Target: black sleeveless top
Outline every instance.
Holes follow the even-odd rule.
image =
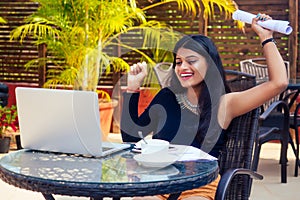
[[[190,110],[181,107],[174,93],[169,88],[163,88],[153,99],[151,103],[142,114],[138,117],[138,107],[139,93],[123,93],[123,101],[121,121],[121,128],[122,138],[124,142],[136,142],[140,140],[137,132],[142,131],[144,135],[152,133],[153,134],[153,138],[166,140],[173,144],[177,144],[190,145],[202,149],[214,157],[218,157],[225,141],[226,134],[226,130],[222,130],[217,121],[218,120],[211,120],[210,125],[207,132],[200,136],[197,132],[199,124],[199,116]]]

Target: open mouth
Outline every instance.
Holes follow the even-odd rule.
[[[185,80],[190,78],[194,75],[193,74],[192,72],[183,72],[185,73],[181,73],[180,76],[181,78]]]

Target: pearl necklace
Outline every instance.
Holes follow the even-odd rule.
[[[199,115],[200,115],[200,112],[198,104],[195,104],[197,105],[191,103],[188,99],[186,93],[182,93],[180,94],[176,94],[176,98],[182,110],[183,109],[187,109],[194,113],[194,114]]]

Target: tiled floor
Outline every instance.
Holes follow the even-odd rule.
[[[265,177],[262,181],[258,180],[254,180],[253,189],[251,195],[251,200],[292,200],[299,199],[300,181],[300,177],[293,177],[294,167],[294,158],[290,148],[289,149],[289,155],[288,178],[288,183],[284,184],[280,183],[280,166],[278,163],[280,144],[274,143],[268,143],[263,145],[261,155],[258,171],[260,173]],[[13,187],[7,184],[0,180],[1,200],[42,200],[44,199],[41,194]],[[60,196],[54,196],[58,200],[86,200],[89,198],[80,198]],[[123,198],[128,200],[131,198]]]
[[[287,183],[285,184],[280,183],[281,179],[280,172],[281,168],[279,164],[280,144],[276,143],[267,143],[262,146],[261,156],[259,165],[258,172],[264,176],[264,180],[254,180],[253,189],[251,195],[251,199],[256,200],[270,200],[268,199],[277,200],[292,200],[299,199],[300,180],[300,176],[294,177],[295,158],[290,147],[289,146],[288,159],[289,159],[288,166],[288,172]]]

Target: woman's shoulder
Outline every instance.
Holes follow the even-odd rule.
[[[169,89],[171,88],[166,87],[164,88],[163,88],[159,91],[157,95],[167,97],[165,96],[170,97],[175,97],[175,94]]]
[[[156,95],[154,99],[155,99],[160,102],[162,102],[160,101],[166,102],[170,101],[171,102],[175,100],[176,102],[176,97],[175,95],[169,88],[165,87],[166,88],[162,88]]]

